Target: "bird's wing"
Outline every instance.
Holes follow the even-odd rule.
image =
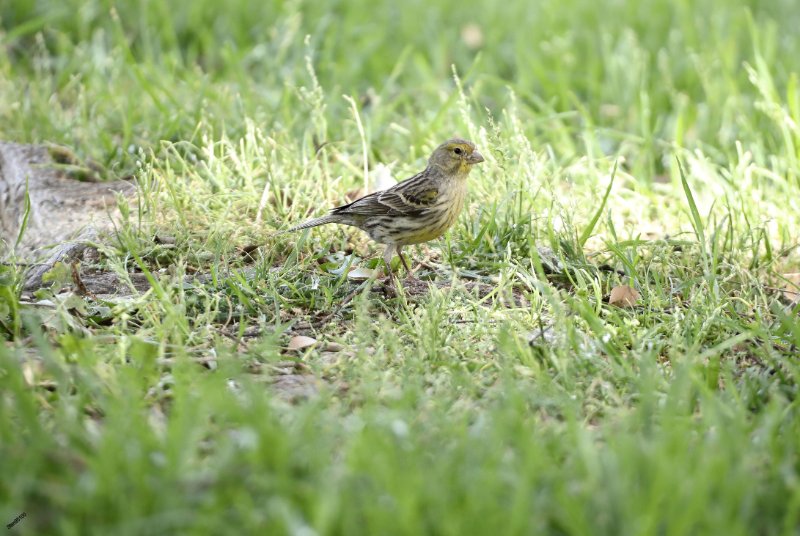
[[[423,172],[386,190],[380,191],[363,197],[349,204],[333,209],[334,214],[345,214],[369,216],[386,215],[419,215],[434,204],[439,194],[438,189],[429,185],[429,181],[423,180]]]

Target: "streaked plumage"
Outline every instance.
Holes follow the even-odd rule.
[[[325,216],[313,219],[288,230],[293,231],[330,223],[335,223],[354,226],[364,230],[374,240],[387,246],[384,258],[388,268],[394,252],[398,254],[406,269],[410,274],[410,269],[401,252],[403,246],[430,241],[442,235],[452,226],[462,209],[466,192],[466,179],[473,165],[484,160],[472,142],[454,137],[440,145],[432,154],[425,169],[416,175],[390,188],[367,195],[351,203],[334,208]]]

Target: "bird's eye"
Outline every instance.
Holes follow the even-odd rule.
[[[462,149],[457,147],[457,148],[454,149],[454,153],[457,155],[462,155],[463,151]]]

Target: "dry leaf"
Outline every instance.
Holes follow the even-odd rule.
[[[315,345],[317,344],[317,340],[311,337],[305,336],[295,336],[290,339],[287,349],[291,351],[299,351]]]
[[[156,234],[153,241],[157,244],[165,244],[176,245],[177,241],[176,237],[170,235]]]
[[[641,294],[635,289],[626,285],[618,285],[612,289],[609,298],[609,304],[618,306],[619,307],[631,307],[635,306]]]
[[[347,278],[352,281],[364,281],[370,279],[379,275],[379,270],[359,267],[360,268],[355,268],[348,272]]]
[[[338,343],[334,342],[328,342],[325,348],[325,351],[330,352],[339,352],[343,350],[344,346]]]
[[[40,372],[41,366],[37,364],[30,362],[25,362],[22,366],[22,370],[23,376],[27,385],[31,386],[35,385],[36,381],[37,372]]]

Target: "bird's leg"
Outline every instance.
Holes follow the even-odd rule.
[[[386,287],[393,289],[394,278],[394,274],[391,266],[391,262],[395,248],[395,244],[389,244],[386,248],[383,257],[384,262],[386,266],[387,272],[387,277],[385,281]]]
[[[395,249],[397,254],[399,257],[406,271],[407,276],[406,277],[410,280],[414,280],[415,278],[411,270],[410,266],[405,258],[402,253],[402,245],[397,245]]]
[[[383,256],[383,260],[386,266],[388,276],[393,276],[393,271],[391,267],[391,261],[396,247],[392,244],[386,246]]]

